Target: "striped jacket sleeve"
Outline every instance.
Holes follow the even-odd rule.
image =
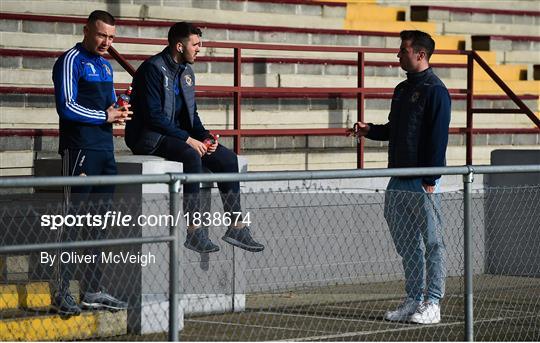
[[[53,78],[57,111],[61,119],[90,124],[101,125],[107,121],[106,111],[90,109],[81,105],[76,102],[78,91],[78,82],[82,71],[79,63],[76,63],[79,52],[77,49],[71,49],[56,62],[53,71]]]

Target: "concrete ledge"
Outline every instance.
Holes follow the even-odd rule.
[[[233,253],[233,249],[222,245],[222,252],[211,256],[207,254],[196,254],[184,248],[180,249],[179,263],[181,267],[180,288],[183,300],[179,307],[181,321],[185,312],[209,313],[230,311],[233,307],[240,312],[245,306],[245,281],[243,275],[243,253]],[[147,244],[137,247],[127,247],[114,250],[138,252],[142,255],[151,254],[155,256],[156,263],[143,266],[139,264],[123,264],[121,271],[109,264],[104,265],[104,273],[110,276],[105,287],[122,299],[129,299],[128,321],[128,332],[139,334],[167,331],[168,323],[168,300],[167,296],[169,285],[167,270],[168,262],[168,254],[162,251],[164,244]],[[148,217],[169,214],[168,185],[157,184],[117,186],[114,204],[121,204],[123,213],[128,213],[134,217],[143,215]],[[118,155],[116,159],[119,174],[149,174],[178,173],[182,172],[182,163],[168,161],[160,157],[144,155]],[[169,235],[169,227],[142,225],[122,230],[122,237],[136,237]],[[35,174],[41,176],[56,175],[60,170],[60,158],[53,158],[36,160]],[[201,194],[201,204],[209,213],[211,199],[210,188]],[[247,172],[247,158],[239,156],[239,171]],[[181,243],[185,240],[184,221],[180,220]],[[118,238],[119,231],[108,232],[108,238]],[[238,298],[234,304],[230,301],[231,297]],[[230,279],[235,283],[234,287],[229,286]],[[192,297],[192,293],[198,293],[200,297]],[[236,293],[230,293],[232,288]]]
[[[67,319],[56,315],[46,315],[26,317],[11,319],[2,319],[0,322],[0,340],[5,341],[28,341],[77,340],[104,337],[108,337],[126,334],[126,323],[127,315],[126,311],[121,311],[113,313],[106,311],[100,311],[96,312],[84,312],[79,316],[72,316]]]
[[[539,191],[532,188],[540,186],[540,173],[519,173],[515,174],[493,174],[486,178],[486,185],[495,189],[486,196],[486,272],[501,275],[517,275],[535,278],[540,277],[540,256],[537,252],[536,246],[540,238],[540,218],[536,215],[540,209],[540,203],[536,199]],[[529,150],[496,150],[491,152],[492,165],[540,164],[540,151],[537,147]],[[515,192],[515,187],[524,187]]]

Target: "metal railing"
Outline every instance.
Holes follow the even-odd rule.
[[[234,137],[234,149],[236,153],[241,153],[240,138],[244,136],[311,135],[331,135],[338,136],[345,135],[345,129],[330,128],[326,129],[309,129],[261,130],[243,129],[241,123],[241,97],[247,95],[271,93],[289,97],[291,91],[300,96],[325,95],[342,96],[355,95],[357,100],[357,120],[363,119],[363,103],[366,95],[382,92],[391,93],[392,89],[370,89],[364,87],[364,69],[366,65],[365,52],[383,52],[396,53],[395,49],[327,47],[321,46],[305,46],[238,43],[205,42],[206,47],[234,49],[234,85],[221,87],[197,86],[197,91],[213,93],[220,89],[227,94],[232,94],[234,98],[234,122],[232,130],[215,130],[223,135]],[[358,68],[357,88],[330,89],[320,88],[254,88],[241,86],[241,65],[246,62],[251,63],[250,58],[242,58],[242,52],[246,49],[309,51],[353,52],[358,54],[356,64]],[[535,115],[496,74],[475,51],[437,50],[438,54],[467,55],[467,89],[459,89],[449,90],[453,93],[465,94],[467,101],[467,121],[465,127],[450,128],[449,134],[466,134],[466,164],[472,164],[473,134],[511,134],[515,133],[536,134],[540,133],[540,121]],[[504,90],[507,96],[517,105],[518,109],[501,109],[475,108],[473,93],[474,86],[473,71],[474,61]],[[498,128],[494,129],[482,128],[474,128],[473,115],[477,113],[512,114],[526,114],[537,128]],[[61,21],[71,23],[84,24],[85,18],[40,15],[0,12],[0,18],[10,20],[24,20],[48,22]],[[0,136],[20,135],[25,136],[58,136],[56,129],[0,129]],[[115,43],[162,45],[168,44],[165,39],[117,37]],[[8,93],[53,94],[52,89],[44,88],[14,87],[0,87],[0,92]],[[117,24],[124,26],[145,26],[168,27],[171,22],[163,21],[147,21],[120,19]],[[9,49],[1,49],[3,54],[10,56],[18,56],[29,53],[33,56],[50,57],[58,56],[60,52],[47,52],[43,51],[31,52]],[[217,29],[233,28],[243,30],[255,29],[259,26],[250,26],[208,23],[198,23],[202,26]],[[132,76],[136,70],[112,47],[109,52]],[[357,167],[363,167],[364,139],[358,143]],[[347,35],[362,34],[363,31],[325,30],[320,31],[329,34],[338,34],[342,33]],[[125,55],[140,60],[145,55]],[[312,32],[312,29],[294,29],[300,32]],[[285,28],[262,27],[266,31]],[[114,135],[122,135],[124,131],[116,130]],[[397,37],[397,33],[391,36]]]
[[[473,316],[474,297],[473,284],[473,266],[475,262],[473,256],[473,239],[472,187],[473,179],[475,174],[528,173],[540,173],[540,165],[509,165],[507,166],[474,166],[430,168],[383,169],[282,172],[260,172],[237,174],[186,174],[140,175],[70,177],[30,177],[0,178],[0,188],[69,186],[84,185],[118,185],[153,184],[167,184],[169,188],[169,210],[172,215],[179,213],[179,190],[181,184],[197,182],[221,182],[240,181],[248,183],[258,181],[278,181],[338,179],[343,180],[361,178],[388,177],[418,177],[426,175],[463,175],[462,211],[463,221],[463,262],[464,332],[463,340],[472,341],[474,337],[474,326],[475,320]],[[159,236],[93,241],[35,244],[16,244],[0,246],[0,255],[34,252],[58,248],[76,248],[117,246],[131,244],[143,244],[165,242],[169,243],[169,254],[170,262],[168,270],[169,276],[169,340],[178,340],[179,310],[179,242],[179,225],[171,224],[168,236]],[[477,247],[483,243],[476,242]],[[7,226],[3,231],[10,230]],[[478,322],[483,323],[484,319]]]
[[[241,120],[241,100],[243,94],[276,94],[283,95],[294,94],[298,96],[318,94],[346,95],[355,93],[357,101],[357,121],[364,121],[364,108],[365,94],[378,94],[393,93],[393,88],[371,88],[365,87],[365,77],[366,53],[397,53],[396,49],[356,47],[309,46],[242,43],[205,42],[205,48],[224,48],[233,50],[234,80],[233,86],[197,86],[197,91],[204,92],[223,92],[233,94],[233,109],[234,117],[232,130],[216,130],[221,136],[234,136],[234,150],[237,154],[241,152],[241,136],[248,136],[313,135],[334,135],[341,136],[347,134],[347,129],[330,128],[324,129],[242,129]],[[466,127],[450,128],[449,134],[466,134],[466,164],[470,166],[473,162],[473,135],[483,133],[512,133],[516,132],[531,133],[540,133],[540,120],[507,85],[480,56],[476,51],[446,50],[437,50],[434,54],[445,55],[467,55],[467,89],[449,89],[451,94],[466,94],[467,103],[466,108],[467,116]],[[248,87],[242,86],[241,78],[242,62],[242,50],[268,50],[343,53],[357,53],[357,88],[277,87]],[[473,92],[474,88],[474,61],[480,66],[518,107],[517,109],[505,109],[475,108]],[[494,129],[474,128],[472,116],[476,113],[513,114],[525,114],[536,125],[537,129],[508,129],[500,128]],[[117,50],[111,47],[108,53],[133,76],[136,70],[129,63]],[[161,45],[166,44],[166,40],[160,39],[145,39],[117,38],[118,43],[157,44]],[[363,168],[364,162],[364,138],[358,142],[357,151],[357,168]]]

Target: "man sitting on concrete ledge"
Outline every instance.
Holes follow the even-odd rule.
[[[201,30],[187,22],[180,22],[173,25],[168,32],[168,46],[160,53],[148,59],[139,67],[133,81],[132,104],[133,120],[126,124],[125,141],[134,154],[153,155],[183,163],[184,173],[201,173],[204,167],[215,173],[238,172],[237,155],[215,141],[207,146],[203,141],[213,137],[204,127],[198,115],[195,99],[195,77],[191,67],[201,47]],[[185,247],[200,253],[217,252],[220,248],[209,239],[208,228],[200,227],[195,219],[200,218],[200,183],[189,183],[184,185],[184,211],[188,216],[188,232]],[[262,251],[265,247],[252,238],[249,227],[245,226],[242,219],[233,217],[231,224],[222,239],[228,243],[243,249],[254,252]],[[223,182],[218,184],[225,213],[241,213],[239,182]]]

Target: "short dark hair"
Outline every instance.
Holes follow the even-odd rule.
[[[169,46],[173,46],[179,42],[184,43],[190,36],[194,34],[202,38],[202,31],[197,27],[190,23],[186,22],[178,22],[171,26],[168,33],[168,40]]]
[[[100,20],[106,24],[114,26],[115,24],[115,18],[109,13],[105,11],[99,10],[95,10],[90,14],[88,18],[87,23],[94,23]]]
[[[425,49],[427,57],[428,62],[435,48],[435,43],[431,36],[427,33],[417,30],[405,30],[400,32],[400,37],[402,41],[411,41],[411,45],[414,51],[414,52],[418,52],[422,49]]]

